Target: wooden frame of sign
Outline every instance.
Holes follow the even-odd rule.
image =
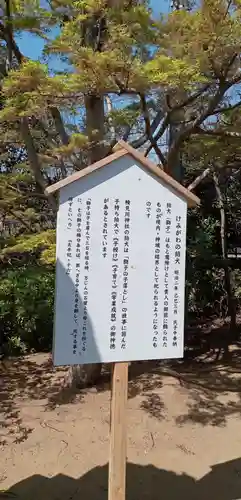
[[[86,363],[112,362],[111,418],[108,496],[109,500],[125,500],[126,457],[126,414],[128,383],[128,362],[136,360],[177,358],[183,356],[183,330],[184,308],[186,216],[187,206],[192,207],[199,204],[199,199],[143,155],[123,141],[119,141],[111,155],[46,188],[47,193],[61,192],[57,224],[57,250],[54,348],[54,365],[70,365]]]

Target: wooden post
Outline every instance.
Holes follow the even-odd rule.
[[[126,425],[128,389],[128,362],[121,362],[117,363],[113,363],[112,380],[111,407],[110,432],[110,446],[109,469],[108,492],[108,500],[125,500],[126,494],[126,458],[127,438]]]

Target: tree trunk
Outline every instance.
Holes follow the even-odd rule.
[[[182,124],[185,120],[185,108],[181,108],[175,111],[170,114],[169,139],[169,151],[174,143],[183,126]],[[176,180],[181,183],[182,183],[184,175],[184,170],[182,164],[182,160],[181,153],[179,148],[177,148],[174,155],[173,152],[172,162],[168,166],[168,173]],[[185,101],[186,93],[184,92],[179,92],[179,97],[180,101]],[[173,101],[171,94],[169,97],[171,107],[177,105],[176,100]]]
[[[104,128],[104,101],[103,97],[95,96],[88,96],[86,99],[86,119],[87,131],[89,138],[94,144],[90,156],[90,162],[96,161],[104,156],[103,148]],[[21,132],[28,154],[29,163],[34,174],[36,182],[46,194],[46,185],[45,180],[41,172],[41,168],[29,127],[27,118],[21,118]],[[78,365],[70,368],[70,378],[69,383],[77,387],[81,387],[95,384],[100,375],[102,366],[101,364],[92,364],[88,365]],[[15,42],[12,32],[12,26],[9,0],[6,4],[7,5],[6,16],[8,21],[6,29],[7,39],[7,43],[9,54],[9,61],[11,64],[13,52],[20,66],[23,60],[23,56]],[[50,110],[55,123],[56,129],[63,143],[67,146],[69,139],[63,124],[59,110],[52,107]],[[57,211],[57,204],[53,195],[46,195],[53,211]],[[98,131],[95,133],[95,128]]]
[[[91,144],[89,155],[89,162],[93,163],[101,159],[105,156],[104,139],[104,122],[105,118],[104,109],[104,100],[103,96],[89,95],[85,97],[86,121],[86,129],[89,141]]]
[[[220,235],[222,256],[223,260],[224,278],[225,289],[227,294],[228,308],[228,312],[230,316],[230,327],[233,335],[235,333],[236,327],[236,310],[235,301],[234,297],[232,284],[231,273],[230,269],[227,263],[227,249],[226,226],[226,218],[225,205],[222,192],[220,186],[218,174],[214,170],[213,174],[213,178],[217,197],[220,213]]]
[[[105,155],[103,144],[104,134],[104,101],[103,97],[91,95],[85,97],[86,116],[86,127],[89,141],[94,143],[90,149],[90,154],[89,159],[90,163],[97,161]],[[81,365],[73,366],[71,370],[72,376],[71,386],[78,388],[95,385],[98,381],[100,377],[102,366],[101,362],[97,364]]]
[[[95,385],[99,381],[101,373],[102,366],[101,362],[97,364],[93,364],[81,365],[82,364],[72,366],[68,375],[68,385],[75,389],[79,389]]]
[[[36,151],[30,129],[29,130],[28,119],[25,117],[21,119],[20,125],[21,129],[21,134],[26,147],[29,162],[30,166],[35,178],[35,180],[38,185],[46,195],[53,212],[57,213],[57,204],[55,199],[53,195],[46,193],[46,188],[47,186],[43,175],[41,171],[41,166],[39,162],[38,156]]]

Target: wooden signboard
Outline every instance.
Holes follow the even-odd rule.
[[[59,207],[57,225],[57,246],[54,357],[54,365],[68,365],[105,362],[114,362],[112,394],[112,422],[109,491],[109,500],[123,500],[125,493],[124,481],[125,469],[125,418],[124,413],[127,397],[127,362],[135,360],[179,358],[183,356],[183,336],[185,280],[186,222],[187,206],[197,204],[199,199],[166,174],[159,168],[127,144],[121,141],[112,155],[50,187],[49,192],[59,190]]]

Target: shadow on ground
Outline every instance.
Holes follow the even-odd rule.
[[[228,333],[227,326],[211,329],[202,325],[201,334],[197,327],[191,330],[186,337],[186,347],[184,360],[173,362],[157,361],[132,363],[129,370],[129,398],[133,398],[138,395],[142,397],[141,408],[154,418],[161,420],[165,417],[165,403],[162,399],[161,390],[166,376],[170,376],[177,381],[181,390],[185,390],[188,396],[187,409],[186,414],[179,415],[176,424],[183,425],[188,421],[206,425],[221,426],[225,424],[229,416],[236,415],[241,416],[241,346],[238,341],[230,347],[227,353],[227,343]],[[59,405],[80,402],[84,397],[87,391],[69,387],[64,382],[68,369],[54,368],[50,356],[42,355],[37,355],[12,359],[0,364],[0,425],[5,428],[0,439],[0,444],[4,444],[6,433],[10,434],[16,443],[24,441],[32,431],[22,420],[19,402],[31,401],[31,404],[41,405],[45,411],[54,410]],[[109,390],[110,382],[109,364],[104,369],[99,383],[96,388],[97,392]],[[226,398],[229,393],[234,393],[232,398]],[[222,395],[226,395],[223,402]]]
[[[76,391],[65,385],[64,378],[68,368],[54,368],[52,364],[51,356],[40,355],[8,359],[0,364],[0,428],[3,428],[2,437],[0,432],[0,444],[7,444],[5,441],[6,434],[11,435],[15,443],[20,443],[26,439],[33,429],[26,426],[21,417],[21,406],[26,401],[31,401],[31,405],[42,406],[47,410],[54,410],[58,404],[68,404],[75,401],[77,396]],[[84,392],[78,391],[78,401],[83,398]],[[43,358],[43,362],[39,362],[39,356]]]
[[[127,463],[127,500],[178,500],[182,499],[189,500],[241,500],[241,459],[236,459],[225,463],[214,465],[209,473],[199,480],[185,474],[178,475],[174,472],[156,468],[152,465],[142,466],[137,464]],[[0,495],[0,499],[12,497],[21,500],[66,500],[92,499],[97,500],[107,500],[108,468],[104,466],[94,468],[79,479],[75,479],[61,474],[51,478],[35,475],[24,480],[14,485],[6,492]]]
[[[227,422],[228,418],[235,415],[241,418],[241,352],[236,350],[230,358],[228,362],[221,361],[213,363],[213,361],[203,363],[195,361],[184,363],[170,363],[166,364],[160,363],[157,364],[151,363],[148,370],[148,366],[138,367],[137,370],[143,369],[143,373],[135,373],[129,384],[129,397],[134,397],[138,394],[143,396],[143,400],[140,407],[151,416],[160,420],[166,417],[165,404],[161,397],[161,390],[156,393],[157,389],[161,388],[166,377],[172,377],[176,382],[176,386],[182,394],[187,394],[185,399],[187,407],[186,413],[178,416],[175,422],[179,425],[183,425],[187,422],[197,423],[203,425],[224,426]],[[136,370],[134,365],[132,370]]]

